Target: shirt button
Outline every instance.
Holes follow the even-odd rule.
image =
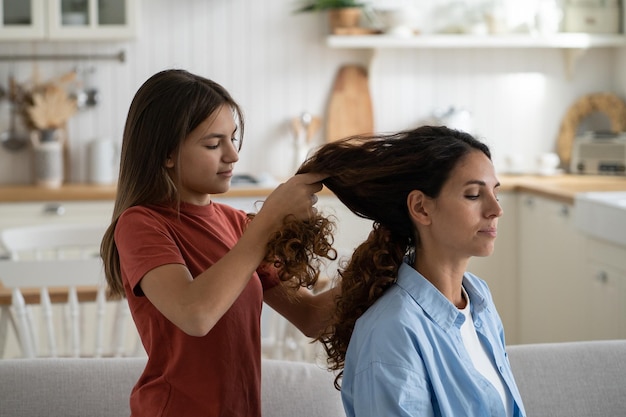
[[[475,320],[474,324],[476,328],[480,328],[482,326],[482,322],[479,320]]]

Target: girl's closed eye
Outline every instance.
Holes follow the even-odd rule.
[[[220,144],[220,141],[218,140],[209,140],[204,143],[204,146],[205,148],[213,150],[218,148]]]

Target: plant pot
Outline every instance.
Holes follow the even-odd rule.
[[[332,9],[328,11],[329,20],[331,31],[335,33],[335,29],[340,28],[354,28],[359,27],[362,9],[358,7],[349,7],[345,8]]]

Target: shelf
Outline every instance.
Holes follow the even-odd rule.
[[[604,47],[619,47],[626,46],[626,35],[593,35],[581,33],[561,33],[548,36],[521,34],[489,35],[418,35],[413,37],[405,38],[386,35],[330,35],[327,39],[327,46],[334,48],[363,48],[370,49],[393,48],[427,48],[436,49],[489,48],[550,48],[573,49],[584,49]]]
[[[565,70],[568,78],[572,79],[576,62],[589,48],[614,48],[626,46],[626,35],[622,34],[559,33],[554,35],[511,34],[493,35],[458,35],[454,34],[420,35],[405,38],[386,35],[331,35],[327,37],[327,46],[334,48],[368,49],[374,52],[370,59],[370,66],[376,52],[381,49],[418,49],[506,49],[516,48],[539,49],[560,49],[564,51]]]

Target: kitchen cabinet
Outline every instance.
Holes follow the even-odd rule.
[[[107,225],[110,223],[114,205],[113,201],[65,201],[63,202],[50,202],[4,203],[0,204],[0,229],[28,225],[48,223],[51,224],[60,223],[87,224],[85,223]],[[0,251],[4,250],[0,246]]]
[[[582,285],[587,295],[584,304],[580,304],[580,308],[585,310],[585,319],[581,323],[588,339],[622,339],[626,337],[626,247],[595,239],[589,238],[586,242],[585,258],[586,263],[582,279]]]
[[[585,267],[585,237],[575,228],[573,205],[521,192],[518,196],[518,228],[520,249],[518,262],[520,330],[520,343],[560,342],[587,339],[586,334],[581,325],[591,306],[584,302],[586,289],[583,283],[582,275]]]
[[[489,286],[495,304],[503,323],[508,344],[519,344],[518,301],[517,258],[518,247],[517,236],[517,200],[515,192],[500,192],[499,201],[503,211],[503,215],[498,222],[498,233],[493,254],[488,257],[473,257],[470,261],[468,270],[486,281]]]
[[[137,32],[138,24],[138,0],[0,0],[0,40],[4,41],[85,40],[122,40],[134,38]]]

